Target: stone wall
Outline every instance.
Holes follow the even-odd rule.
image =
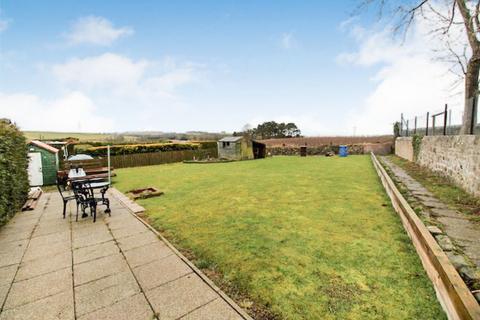
[[[395,154],[398,156],[410,161],[414,161],[414,154],[412,142],[412,138],[410,137],[400,137],[395,140]]]
[[[456,135],[454,136],[427,136],[423,137],[418,155],[416,161],[420,165],[451,179],[455,183],[470,193],[480,197],[480,136],[468,135]],[[396,138],[395,147],[395,154],[412,162],[414,158],[414,154],[411,137]]]
[[[348,145],[348,153],[353,155],[354,154],[368,154],[371,152],[382,155],[389,154],[392,152],[392,143],[368,143],[364,144],[358,144]],[[327,152],[332,151],[337,155],[339,150],[339,145],[332,145],[310,146],[307,145],[307,155],[325,155]],[[286,147],[267,147],[267,153],[274,155],[300,155],[300,147],[284,146]]]
[[[423,138],[417,160],[417,163],[452,179],[455,183],[476,196],[480,196],[480,136],[468,135],[458,135],[456,136],[427,136]]]

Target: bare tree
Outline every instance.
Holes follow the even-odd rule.
[[[434,22],[431,26],[431,35],[441,37],[446,46],[440,50],[436,50],[444,60],[454,63],[455,67],[450,70],[464,79],[465,95],[461,134],[473,134],[471,125],[475,120],[475,103],[476,97],[479,92],[480,54],[480,0],[443,0],[443,2],[436,0],[364,0],[358,7],[359,11],[371,6],[377,7],[380,18],[387,14],[393,19],[394,33],[401,33],[405,36],[413,22],[418,19],[428,19]],[[452,33],[453,27],[461,32],[461,37],[455,37]],[[438,10],[437,4],[445,5],[448,10]]]

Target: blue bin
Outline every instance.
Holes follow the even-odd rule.
[[[342,157],[347,157],[348,155],[348,147],[345,145],[340,145],[339,148],[339,156]]]

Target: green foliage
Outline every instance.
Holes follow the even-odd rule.
[[[249,129],[247,124],[242,132],[234,132],[233,136],[246,136],[257,139],[285,138],[301,137],[301,132],[299,128],[293,123],[277,123],[274,121],[269,121],[258,125],[257,128]]]
[[[134,154],[143,153],[160,152],[169,151],[194,150],[199,150],[199,145],[191,143],[162,143],[158,144],[142,144],[120,145],[114,145],[110,147],[110,152],[111,156],[116,155]],[[107,156],[107,146],[101,146],[99,147],[91,147],[83,150],[81,149],[77,149],[77,153],[83,153],[88,154],[94,156]]]
[[[400,136],[400,121],[399,123],[398,121],[394,123],[393,128],[394,138],[396,138]]]
[[[423,136],[416,134],[415,133],[412,137],[412,144],[414,156],[414,157],[415,162],[418,158],[420,152]]]
[[[431,283],[424,270],[411,242],[392,208],[368,156],[351,156],[346,158],[306,157],[277,157],[259,160],[201,165],[176,164],[116,170],[115,186],[123,191],[148,186],[157,187],[166,193],[161,197],[138,200],[146,208],[149,219],[176,246],[190,253],[202,268],[215,268],[222,280],[229,282],[234,293],[240,291],[257,305],[266,306],[281,319],[446,319]]]
[[[197,142],[199,145],[201,150],[202,149],[216,149],[217,147],[217,141],[200,141],[202,142]]]
[[[11,124],[5,120],[0,120],[0,225],[6,223],[21,207],[25,202],[29,187],[27,170],[28,164],[28,151],[25,138],[22,133],[16,126]]]

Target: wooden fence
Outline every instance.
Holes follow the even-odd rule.
[[[144,153],[128,154],[111,156],[111,165],[114,169],[121,168],[144,166],[180,162],[187,160],[191,160],[195,157],[197,159],[204,159],[208,157],[216,158],[218,155],[216,147],[211,149],[187,150]],[[107,157],[105,157],[92,160],[85,160],[79,161],[80,166],[84,165],[88,167],[94,163],[98,166],[107,167]],[[67,170],[70,164],[65,163],[61,166]]]
[[[115,168],[122,168],[143,166],[154,165],[178,162],[181,162],[185,160],[191,160],[195,157],[197,159],[203,159],[209,157],[217,157],[217,149],[201,149],[199,150],[193,150],[171,151],[162,152],[144,153],[111,156],[111,166]],[[105,165],[108,160],[104,157]]]

